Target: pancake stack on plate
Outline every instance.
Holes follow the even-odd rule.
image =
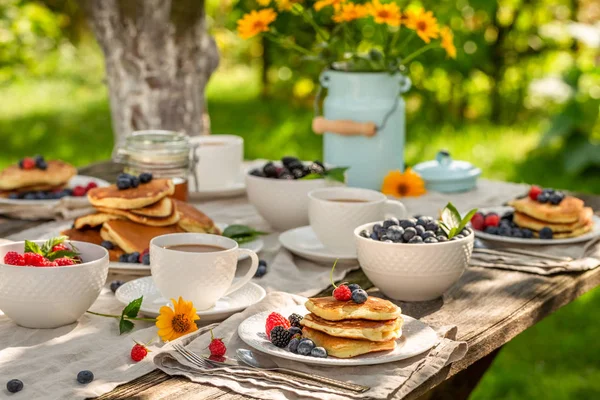
[[[13,195],[21,195],[33,192],[51,192],[58,191],[64,188],[72,177],[77,174],[77,170],[71,165],[65,162],[57,160],[46,161],[42,158],[38,156],[37,164],[30,168],[25,168],[21,165],[11,165],[0,172],[0,197],[5,198]]]
[[[96,209],[95,213],[80,217],[75,220],[72,228],[61,233],[73,240],[77,240],[100,244],[104,241],[110,241],[114,247],[109,251],[111,261],[118,261],[122,254],[142,253],[149,248],[149,243],[154,237],[170,233],[191,232],[220,234],[219,230],[211,219],[192,205],[169,197],[174,193],[174,186],[171,180],[165,179],[153,179],[149,182],[140,184],[136,188],[118,189],[116,185],[93,189],[88,192],[88,198],[90,202]]]
[[[368,353],[396,349],[396,340],[402,336],[402,326],[403,322],[400,308],[387,300],[369,296],[366,302],[361,304],[339,301],[332,297],[320,298],[310,298],[305,305],[310,312],[300,321],[303,326],[303,337],[310,339],[314,342],[316,346],[324,347],[329,355],[339,358],[349,358]]]
[[[559,204],[541,203],[528,197],[513,200],[507,203],[515,209],[513,220],[515,224],[522,228],[527,228],[532,231],[535,237],[539,237],[539,231],[546,227],[552,230],[552,238],[571,238],[579,236],[589,232],[593,229],[594,224],[593,219],[593,210],[589,207],[585,207],[582,200],[572,196],[565,196]]]

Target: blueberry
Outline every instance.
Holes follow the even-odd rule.
[[[374,240],[378,240],[380,239],[378,235],[374,230],[370,235],[370,238]]]
[[[131,187],[133,188],[137,188],[139,186],[140,182],[139,178],[137,177],[132,177],[130,180]]]
[[[114,245],[111,241],[105,240],[104,239],[101,243],[101,246],[109,250],[114,249]]]
[[[523,238],[531,238],[533,237],[533,233],[530,229],[524,228],[522,230]]]
[[[359,234],[359,236],[366,238],[369,238],[370,236],[370,232],[366,230],[362,230]]]
[[[398,219],[394,218],[392,218],[385,220],[383,223],[383,228],[386,229],[390,228],[392,226],[397,226],[399,223]]]
[[[424,226],[426,230],[431,231],[437,231],[439,228],[439,224],[438,222],[434,220],[430,220]]]
[[[47,170],[48,166],[46,161],[42,159],[43,160],[36,161],[36,167],[41,170]]]
[[[549,201],[549,196],[551,196],[547,193],[543,192],[542,193],[538,195],[537,200],[540,203],[545,203]]]
[[[22,390],[24,385],[22,381],[18,379],[13,379],[9,381],[8,381],[6,386],[8,391],[11,393],[16,393]]]
[[[145,265],[150,265],[150,254],[148,251],[146,254],[145,252],[142,258],[142,264]]]
[[[384,233],[386,231],[381,224],[375,224],[372,229],[374,230],[372,231],[379,235]]]
[[[298,327],[293,326],[288,329],[288,331],[293,335],[300,334],[301,336],[302,332],[302,329]]]
[[[438,243],[438,240],[434,237],[428,237],[423,240],[425,244],[426,243]]]
[[[559,194],[555,193],[549,196],[549,202],[554,205],[556,205],[560,204],[563,199]]]
[[[423,240],[424,238],[424,240],[428,238],[435,238],[435,232],[431,231],[432,230],[427,230],[420,235]]]
[[[285,171],[280,174],[279,173],[278,179],[285,180],[293,180],[296,178],[292,174],[286,171]]]
[[[523,234],[520,228],[512,228],[511,233],[511,237],[519,238],[523,238]]]
[[[423,234],[425,231],[425,230],[424,226],[420,225],[416,225],[418,226],[415,226],[415,229],[417,233],[419,236]]]
[[[38,154],[33,157],[33,158],[36,163],[39,161],[43,161],[45,160],[43,156]]]
[[[417,236],[417,232],[415,228],[413,227],[408,227],[406,228],[405,228],[403,236],[404,241],[408,242],[411,239],[416,236]]]
[[[419,236],[413,236],[408,242],[408,243],[415,244],[419,244],[423,243],[423,239]]]
[[[140,253],[138,252],[133,252],[128,255],[128,262],[131,263],[138,263],[139,261]]]
[[[128,263],[129,258],[128,257],[129,255],[125,253],[126,254],[122,254],[119,258],[119,262],[126,263]]]
[[[87,384],[93,381],[94,377],[93,373],[91,371],[87,370],[83,370],[78,373],[77,377],[77,381],[82,384]]]
[[[153,178],[153,175],[150,173],[146,172],[139,174],[139,179],[140,183],[146,183],[150,182]]]
[[[36,200],[36,194],[32,192],[27,192],[29,193],[25,193],[25,196],[24,194],[23,199],[28,200]]]
[[[548,227],[543,227],[539,232],[539,238],[542,239],[552,239],[553,235],[553,231]]]
[[[472,232],[471,229],[467,228],[464,228],[461,232],[460,234],[464,236],[465,237],[469,236]]]
[[[19,194],[17,193],[10,193],[8,198],[11,199],[19,199]]]
[[[356,290],[361,289],[360,285],[356,284],[351,284],[347,285],[351,292],[355,291]]]
[[[384,242],[392,242],[387,236],[387,234],[382,235],[379,239],[379,241]]]
[[[267,263],[264,259],[260,259],[258,265],[261,266],[261,265],[267,267]]]
[[[131,186],[131,181],[128,179],[118,179],[116,184],[118,189],[121,190],[129,189]]]
[[[405,229],[409,227],[415,227],[418,219],[412,218],[409,219],[401,220],[399,223],[401,227]]]
[[[355,303],[360,304],[361,304],[367,301],[368,295],[365,290],[361,289],[357,289],[352,292],[352,299]]]
[[[297,351],[298,354],[306,356],[310,355],[311,352],[314,347],[315,349],[315,345],[313,341],[309,339],[305,339],[307,340],[303,340],[298,344]]]
[[[393,241],[394,242],[402,242],[402,238],[404,233],[404,229],[401,227],[397,225],[393,225],[391,226],[390,226],[386,233],[386,235],[388,239]]]
[[[309,172],[312,173],[321,175],[325,173],[325,169],[323,165],[322,164],[315,161],[309,167]]]
[[[123,285],[124,282],[119,280],[114,280],[116,281],[112,281],[110,285],[110,288],[113,293],[122,285]]]
[[[454,238],[453,236],[451,240],[457,240],[462,239],[465,237],[461,234],[457,234],[459,235],[455,235]]]
[[[24,160],[22,158],[20,161],[19,159],[18,165],[20,169],[23,169],[24,167],[23,162],[24,164]]]
[[[510,236],[512,232],[512,228],[510,227],[502,226],[498,228],[498,232],[497,234],[501,236]]]
[[[254,276],[255,277],[259,278],[264,276],[267,272],[267,267],[263,265],[260,265],[257,269],[257,270]]]
[[[485,228],[484,232],[488,234],[498,235],[499,233],[499,229],[498,227],[490,226]]]
[[[250,175],[259,177],[263,177],[265,176],[263,172],[259,169],[257,168],[250,170]]]
[[[555,189],[549,188],[543,189],[542,193],[547,193],[549,195],[554,194],[556,192]]]
[[[277,168],[272,162],[268,162],[263,168],[263,173],[266,177],[273,178],[277,178],[278,174]]]
[[[425,227],[426,225],[430,220],[430,218],[425,216],[422,216],[418,218],[416,224],[417,226],[421,226]]]
[[[440,242],[447,242],[448,240],[449,239],[445,236],[441,235],[437,236],[436,237],[437,241]]]
[[[506,227],[510,228],[514,227],[514,223],[512,221],[508,220],[501,220],[499,226],[500,227]]]
[[[316,347],[312,349],[310,354],[312,357],[321,358],[327,358],[327,351],[322,347]]]
[[[43,200],[47,199],[47,195],[46,192],[38,191],[36,192],[35,193],[35,198],[38,200]]]
[[[298,346],[300,342],[300,339],[296,338],[294,338],[289,342],[288,347],[289,351],[293,353],[297,353]]]

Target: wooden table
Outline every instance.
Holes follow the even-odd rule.
[[[600,285],[600,268],[583,273],[558,275],[549,277],[509,271],[478,268],[468,268],[457,284],[441,298],[430,302],[415,304],[408,303],[400,304],[404,313],[434,325],[455,324],[458,329],[457,340],[467,341],[469,348],[465,358],[445,368],[410,395],[410,399],[466,399],[479,381],[503,345],[519,334],[553,312]],[[208,385],[193,383],[183,378],[170,376],[157,370],[118,387],[111,392],[97,398],[98,400],[151,399],[213,399],[230,400],[248,398],[229,391]],[[80,173],[113,181],[120,169],[118,165],[102,163],[85,168]],[[9,220],[0,220],[0,238],[32,226],[37,222]],[[372,293],[378,293],[361,271],[355,271],[346,280],[360,283]],[[577,195],[596,211],[600,210],[600,196]],[[332,289],[327,289],[321,293],[329,296]]]

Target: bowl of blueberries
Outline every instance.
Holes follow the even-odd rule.
[[[257,210],[260,215],[274,228],[281,231],[308,225],[308,206],[309,202],[308,193],[315,189],[344,184],[333,179],[331,172],[337,169],[327,167],[321,161],[307,162],[301,161],[295,157],[286,156],[279,161],[270,161],[261,166],[250,169],[246,175],[245,179],[249,201]]]
[[[367,224],[357,227],[354,232],[359,264],[369,279],[387,296],[395,300],[408,301],[425,301],[434,299],[440,296],[456,283],[465,270],[472,254],[474,239],[474,233],[471,228],[466,228],[451,237],[440,227],[440,222],[432,217],[421,216],[400,220],[393,218]]]

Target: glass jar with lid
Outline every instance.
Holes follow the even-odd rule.
[[[155,178],[162,178],[171,179],[175,185],[175,192],[172,197],[187,202],[188,194],[188,176],[190,169],[190,153],[191,145],[187,136],[183,133],[164,130],[145,130],[134,132],[127,136],[117,152],[117,161],[124,163],[124,172],[137,175],[143,172],[151,172]]]

